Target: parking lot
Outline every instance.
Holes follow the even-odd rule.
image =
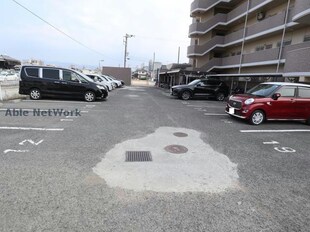
[[[110,92],[108,100],[88,103],[82,101],[53,99],[9,101],[0,106],[0,157],[0,231],[209,231],[310,231],[310,191],[309,170],[310,158],[309,149],[310,127],[300,122],[267,122],[259,126],[252,126],[242,120],[233,118],[225,113],[225,102],[210,100],[194,100],[184,101],[171,97],[167,91],[152,87],[142,87],[132,86]],[[128,151],[150,151],[153,158],[151,162],[124,163],[124,153]],[[177,145],[185,147],[188,151],[167,152],[163,148],[169,145]],[[69,113],[58,115],[48,114],[58,109]],[[174,136],[174,133],[184,134],[185,138]],[[26,116],[19,116],[23,112],[29,112]]]

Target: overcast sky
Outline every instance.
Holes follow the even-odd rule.
[[[81,43],[91,49],[84,47],[68,38],[21,7],[11,0],[0,0],[1,18],[0,54],[8,55],[21,60],[33,58],[42,60],[46,63],[66,63],[78,65],[85,65],[85,67],[97,67],[99,63],[104,66],[123,66],[124,49],[123,38],[126,33],[136,36],[128,39],[128,45],[129,59],[127,63],[129,67],[135,68],[143,63],[147,65],[155,52],[156,61],[166,64],[176,62],[178,57],[178,46],[181,50],[180,63],[188,62],[186,55],[186,50],[189,45],[188,30],[191,20],[189,12],[192,0],[43,0],[15,0],[42,18]]]

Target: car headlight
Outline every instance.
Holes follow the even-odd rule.
[[[104,90],[105,88],[104,87],[100,85],[96,85],[97,87],[98,88]]]
[[[254,98],[251,98],[247,99],[244,103],[245,105],[249,105],[253,103],[254,102]]]

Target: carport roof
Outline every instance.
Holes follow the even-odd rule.
[[[5,55],[0,55],[0,61],[5,61],[16,62],[20,63],[20,61],[9,56]]]

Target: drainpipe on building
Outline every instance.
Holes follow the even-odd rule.
[[[246,35],[247,29],[248,16],[250,7],[250,0],[248,0],[247,6],[247,10],[245,18],[244,28],[243,35],[243,39],[241,49],[240,58],[238,74],[241,74],[242,63],[243,61],[243,57],[245,42]],[[231,88],[230,92],[232,93],[233,87],[233,77],[231,83]]]
[[[279,72],[280,64],[283,51],[283,48],[284,40],[286,32],[288,17],[290,4],[290,0],[288,0],[287,9],[286,8],[285,22],[284,26],[283,31],[281,42],[281,45],[279,49],[278,62],[276,72],[277,73]]]

